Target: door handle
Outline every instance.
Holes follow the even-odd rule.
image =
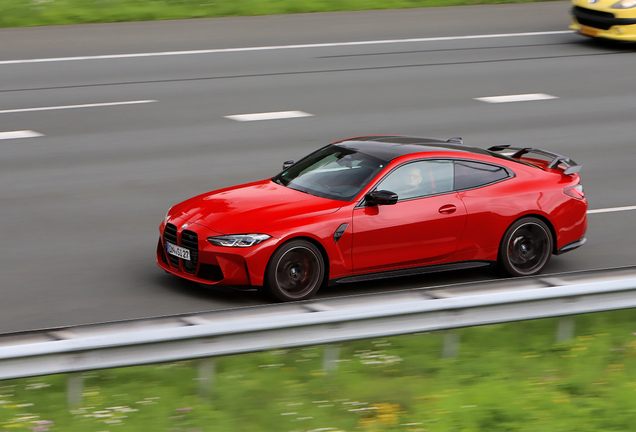
[[[454,205],[450,204],[446,205],[445,205],[439,208],[439,213],[444,214],[450,214],[454,213],[457,209],[458,208]]]

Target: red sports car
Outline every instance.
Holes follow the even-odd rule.
[[[574,249],[585,243],[587,204],[578,173],[580,166],[567,157],[540,149],[497,146],[485,150],[465,145],[459,137],[446,140],[400,136],[361,136],[338,141],[315,151],[297,162],[284,162],[283,171],[273,178],[205,193],[172,206],[160,226],[160,237],[157,248],[157,263],[165,271],[195,282],[207,285],[266,287],[275,298],[284,301],[309,299],[323,285],[484,266],[497,263],[512,277],[539,274],[551,257]]]

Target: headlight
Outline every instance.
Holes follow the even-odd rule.
[[[216,246],[231,247],[250,247],[270,238],[272,236],[265,234],[239,234],[237,235],[227,235],[211,237],[207,239],[211,244]]]
[[[631,8],[636,7],[636,0],[622,0],[615,3],[611,6],[611,8],[616,9],[627,9]]]

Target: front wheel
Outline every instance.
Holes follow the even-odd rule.
[[[528,276],[535,275],[541,272],[548,262],[552,254],[553,244],[551,232],[547,225],[542,221],[534,217],[526,217],[517,221],[510,226],[505,233],[502,239],[499,251],[499,262],[507,274],[514,276]]]
[[[293,301],[309,299],[321,287],[325,274],[325,265],[322,255],[316,246],[306,240],[293,240],[285,244],[275,251],[271,258],[267,268],[265,280],[267,287],[272,295],[280,301]]]

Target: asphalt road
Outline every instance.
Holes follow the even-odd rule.
[[[483,147],[500,144],[542,147],[571,157],[583,165],[582,176],[591,210],[636,205],[635,132],[636,86],[633,81],[634,50],[632,46],[598,43],[567,32],[569,1],[530,4],[115,24],[0,30],[0,234],[0,333],[255,305],[268,301],[256,294],[210,291],[163,273],[154,262],[159,223],[172,204],[205,191],[273,176],[284,160],[295,159],[333,140],[361,134],[395,133],[443,138],[462,136],[467,144]],[[552,273],[636,265],[634,221],[636,210],[589,214],[588,244],[574,252],[553,258],[546,271]],[[467,271],[356,284],[327,289],[318,296],[348,295],[497,278],[491,271]],[[293,110],[309,113],[311,117],[238,123],[224,116]],[[556,99],[496,104],[483,103],[474,98],[545,92]],[[31,130],[43,136],[8,139],[4,132]]]

